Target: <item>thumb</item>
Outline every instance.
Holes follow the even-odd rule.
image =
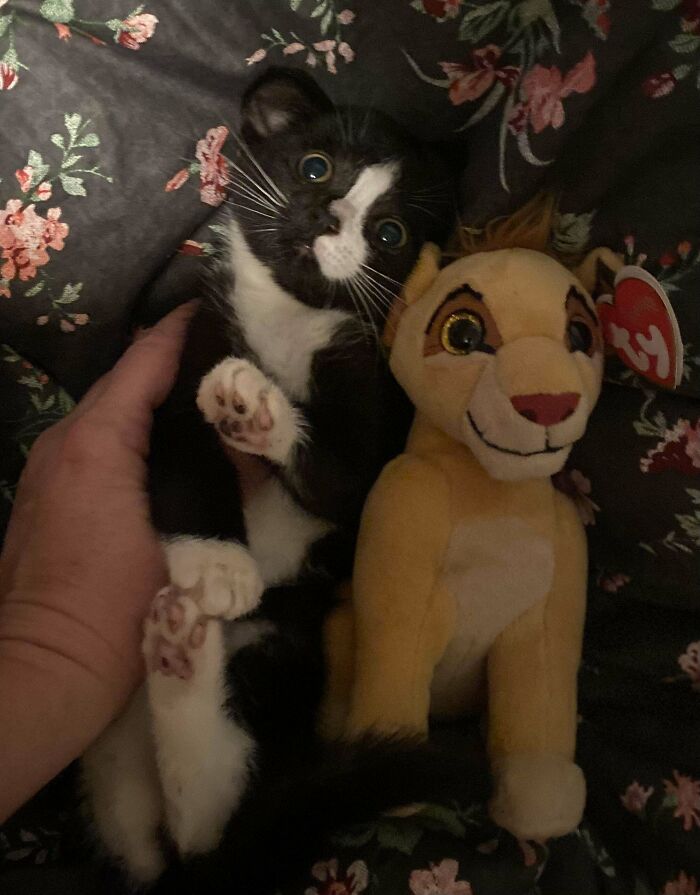
[[[152,411],[163,402],[172,388],[179,366],[180,357],[190,322],[200,303],[193,301],[180,306],[160,320],[154,327],[144,333],[129,347],[108,376],[104,389],[95,402],[95,410],[100,405],[116,417],[121,413],[132,414],[135,409]]]

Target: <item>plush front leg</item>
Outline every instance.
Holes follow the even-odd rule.
[[[207,422],[215,426],[224,443],[240,451],[264,457],[283,467],[289,462],[294,448],[302,438],[302,418],[277,385],[249,361],[231,357],[221,362],[202,379],[197,396],[197,404]]]
[[[387,466],[369,496],[362,519],[356,556],[353,584],[356,650],[355,678],[347,732],[353,737],[369,730],[390,734],[398,731],[427,734],[430,703],[430,687],[435,665],[444,651],[453,624],[454,602],[438,582],[449,532],[449,495],[445,479],[435,467],[418,459],[404,455]]]
[[[495,789],[490,808],[491,818],[518,838],[544,840],[571,832],[581,820],[585,801],[585,783],[582,772],[574,763],[577,717],[577,674],[580,658],[584,614],[587,564],[585,537],[575,510],[566,498],[556,493],[555,562],[552,586],[547,597],[522,615],[498,637],[488,656],[489,695],[489,749],[494,777]]]

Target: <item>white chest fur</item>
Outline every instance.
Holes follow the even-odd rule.
[[[432,689],[431,710],[438,716],[454,716],[472,708],[476,689],[479,685],[488,648],[500,632],[532,605],[544,597],[551,587],[554,568],[554,554],[551,542],[517,517],[501,518],[460,526],[453,533],[444,570],[444,583],[457,602],[457,615],[454,636],[435,672]]]
[[[265,371],[275,377],[284,391],[293,400],[304,401],[309,399],[311,368],[314,355],[329,344],[338,328],[350,315],[338,310],[312,308],[302,303],[276,283],[269,269],[255,257],[235,221],[231,226],[231,258],[235,274],[234,290],[229,299],[235,309],[238,320],[249,346],[257,355]]]

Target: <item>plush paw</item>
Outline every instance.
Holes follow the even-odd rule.
[[[203,615],[197,603],[175,586],[171,585],[159,591],[154,601],[149,615],[145,621],[143,651],[148,671],[187,680],[194,676],[197,654],[204,644],[207,634],[207,625],[210,620]]]
[[[249,361],[229,357],[212,369],[201,381],[197,397],[197,404],[205,419],[215,427],[226,444],[244,452],[261,456],[281,465],[286,464],[293,449],[301,436],[298,414],[278,387]]]
[[[570,833],[577,827],[582,818],[586,795],[585,779],[581,770],[576,764],[560,755],[543,753],[520,753],[500,757],[493,762],[495,791],[489,806],[489,813],[494,822],[510,832],[518,839],[543,841]]]
[[[181,538],[168,542],[165,547],[171,583],[187,593],[197,604],[202,613],[209,616],[231,620],[248,614],[258,607],[263,592],[264,586],[257,564],[246,548],[239,544],[209,539]]]

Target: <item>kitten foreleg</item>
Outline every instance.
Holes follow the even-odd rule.
[[[246,360],[230,357],[219,363],[201,381],[197,397],[197,405],[207,421],[216,427],[223,442],[240,451],[264,457],[281,467],[289,464],[295,447],[303,438],[303,417],[287,398],[280,388],[252,363]]]

